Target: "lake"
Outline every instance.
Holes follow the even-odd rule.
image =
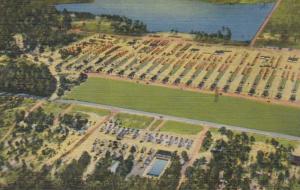
[[[272,8],[273,3],[263,4],[238,4],[230,5],[206,3],[199,0],[96,0],[92,3],[74,4],[66,4],[56,5],[59,10],[66,9],[70,11],[83,12],[89,12],[95,14],[116,14],[143,21],[147,26],[149,31],[156,32],[170,31],[171,29],[175,29],[181,32],[201,31],[210,32],[215,32],[225,26],[229,27],[232,32],[232,40],[245,41],[251,40],[262,23]]]

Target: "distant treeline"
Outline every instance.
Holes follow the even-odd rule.
[[[68,32],[72,26],[72,14],[65,10],[59,12],[51,2],[56,2],[57,0],[40,1],[34,0],[1,0],[0,7],[0,53],[15,56],[25,52],[31,51],[41,47],[55,47],[61,45],[66,45],[71,42],[77,40],[78,36]],[[136,20],[132,20],[124,16],[112,15],[103,15],[101,16],[113,21],[112,25],[116,33],[123,34],[141,34],[147,32],[147,27],[143,22]],[[95,19],[97,15],[95,15],[88,13],[73,13],[77,18],[88,19]],[[21,36],[21,39],[22,45],[18,44],[16,39],[16,35]]]
[[[115,15],[103,14],[99,15],[95,15],[91,13],[83,12],[69,12],[70,14],[74,14],[75,18],[75,19],[80,20],[92,19],[96,19],[97,16],[103,18],[107,19],[107,20],[111,21],[114,32],[120,34],[130,34],[137,35],[141,34],[146,33],[148,32],[146,24],[139,20],[133,20],[125,16]]]
[[[91,19],[95,19],[96,17],[97,16],[91,13],[85,12],[75,12],[69,11],[70,14],[74,14],[76,18],[76,19],[80,20]]]
[[[77,3],[89,3],[95,1],[93,0],[42,0],[50,4],[62,4]],[[37,1],[41,1],[39,0],[34,0]]]
[[[248,4],[263,3],[268,3],[275,2],[275,0],[200,0],[203,1],[211,3],[226,4]]]
[[[230,28],[228,27],[222,27],[222,29],[217,31],[218,32],[213,33],[209,33],[202,31],[190,31],[192,32],[190,33],[195,35],[194,39],[197,41],[206,42],[226,42],[230,41],[232,37],[232,33]]]
[[[42,1],[30,0],[1,0],[0,7],[0,53],[3,53],[11,55],[15,55],[24,51],[29,51],[33,50],[37,47],[44,46],[53,47],[59,45],[64,45],[76,40],[74,34],[70,34],[66,32],[71,28],[72,19],[67,12],[61,12],[57,11],[54,5],[50,5]],[[22,48],[16,43],[15,34],[20,34],[24,43],[24,47]]]
[[[70,163],[63,163],[61,159],[56,161],[55,165],[51,166],[44,165],[40,171],[36,171],[32,170],[29,164],[24,161],[20,168],[8,170],[11,172],[13,170],[15,178],[12,179],[7,185],[2,188],[4,190],[15,190],[19,189],[26,190],[32,189],[39,190],[51,189],[52,190],[175,190],[178,185],[180,177],[181,165],[179,156],[175,153],[172,156],[170,166],[165,170],[163,175],[159,179],[151,178],[143,178],[136,176],[126,177],[132,170],[134,163],[134,157],[131,153],[126,159],[122,156],[118,157],[112,155],[108,150],[103,158],[98,159],[94,170],[88,175],[86,179],[83,179],[83,175],[93,158],[89,153],[85,151],[78,160],[73,159]],[[119,165],[115,173],[112,173],[109,169],[115,160],[119,161]],[[51,176],[51,170],[56,167],[61,169]]]
[[[16,61],[13,61],[6,64],[0,65],[0,91],[8,92],[13,93],[25,93],[33,95],[42,96],[49,96],[55,91],[56,87],[56,80],[51,74],[47,66],[43,64],[37,64],[29,62],[25,60],[20,60]]]
[[[125,34],[142,34],[147,32],[147,26],[141,21],[137,20],[133,20],[128,18],[124,16],[116,15],[101,15],[101,17],[103,17],[112,21],[112,25],[116,33]]]

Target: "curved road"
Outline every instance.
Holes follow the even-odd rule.
[[[136,110],[112,106],[100,104],[81,101],[73,100],[56,100],[55,102],[61,103],[74,104],[98,108],[103,109],[107,109],[112,110],[118,112],[122,112],[132,114],[140,115],[159,118],[166,120],[168,120],[186,123],[205,126],[206,127],[218,128],[225,127],[231,130],[243,132],[252,133],[263,135],[275,138],[281,138],[285,139],[292,140],[300,141],[300,137],[288,135],[277,133],[264,131],[260,130],[245,128],[235,126],[216,123],[199,120],[185,118],[167,115],[155,113],[147,112]]]

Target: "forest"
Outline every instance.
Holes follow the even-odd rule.
[[[8,92],[13,93],[25,93],[40,96],[49,96],[55,91],[56,87],[56,80],[51,74],[47,66],[43,64],[38,64],[32,63],[26,60],[18,60],[10,61],[6,64],[0,65],[0,91]]]
[[[33,0],[2,0],[0,6],[0,53],[13,56],[16,56],[23,52],[31,51],[38,47],[44,46],[53,47],[59,45],[65,45],[77,39],[76,35],[67,33],[71,26],[71,18],[69,14],[61,13],[57,11],[53,5]],[[15,37],[17,34],[22,35],[24,43],[24,49],[19,48],[16,42]]]

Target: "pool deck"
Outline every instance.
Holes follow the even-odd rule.
[[[153,178],[151,177],[159,178],[163,175],[166,169],[170,166],[171,162],[171,160],[169,159],[158,157],[155,156],[155,157],[151,162],[147,168],[145,170],[143,174],[144,177],[148,177]],[[167,163],[164,167],[164,169],[160,172],[159,176],[151,175],[149,175],[149,173],[153,167],[155,162],[157,161],[155,160],[159,160],[158,159],[167,161]]]

